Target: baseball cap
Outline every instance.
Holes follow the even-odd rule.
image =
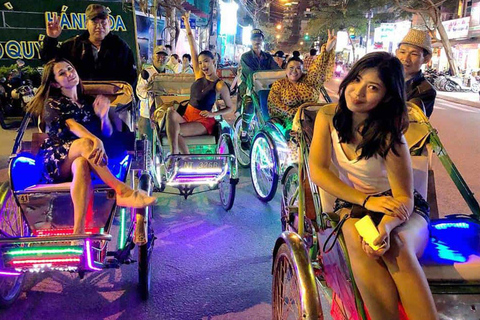
[[[264,39],[264,35],[262,31],[259,29],[253,29],[251,32],[251,39],[253,39],[257,37],[262,37],[260,38]]]
[[[168,53],[166,47],[163,45],[159,45],[157,46],[156,46],[154,50],[154,54],[163,53],[168,56]]]
[[[89,5],[88,5],[85,12],[86,16],[87,19],[92,20],[97,19],[95,18],[105,19],[107,18],[110,12],[111,11],[104,6],[99,4],[91,4]]]

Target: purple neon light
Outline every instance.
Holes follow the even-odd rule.
[[[18,276],[22,274],[19,272],[14,272],[4,271],[0,271],[0,276]]]
[[[90,239],[86,239],[88,240],[85,240],[87,264],[88,268],[92,269],[90,270],[99,271],[103,269],[99,268],[98,268],[94,266],[92,261],[91,244]]]

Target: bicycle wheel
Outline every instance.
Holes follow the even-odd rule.
[[[236,180],[231,178],[230,174],[226,174],[223,179],[219,181],[219,188],[220,200],[223,207],[226,211],[230,210],[232,207],[234,202],[236,190]],[[234,155],[234,151],[233,144],[230,137],[224,134],[220,138],[218,145],[217,152],[219,154],[227,154]],[[230,173],[233,168],[229,168]]]
[[[4,238],[15,237],[20,237],[29,235],[29,231],[28,226],[23,219],[20,209],[17,205],[11,190],[8,186],[8,183],[4,183],[0,188],[2,191],[0,198],[2,205],[0,216],[0,237]],[[13,304],[20,294],[24,280],[24,274],[17,276],[0,276],[0,308],[5,308]]]
[[[256,135],[251,150],[251,165],[250,167],[252,183],[257,196],[261,201],[266,202],[272,200],[275,195],[278,183],[279,177],[278,171],[279,167],[278,155],[275,149],[275,146],[271,138],[265,132],[261,132]]]
[[[154,233],[151,223],[152,213],[153,208],[151,206],[141,209],[136,209],[137,214],[141,213],[146,217],[146,224],[145,229],[147,233],[147,243],[138,246],[138,264],[139,286],[140,295],[143,300],[147,300],[150,292],[151,276],[151,266],[150,262],[155,240]],[[151,179],[150,175],[144,173],[140,178],[138,184],[138,189],[145,191],[151,196],[152,190]]]
[[[287,244],[283,243],[280,247],[275,258],[273,270],[272,295],[272,314],[274,320],[316,319],[323,320],[323,315],[318,294],[316,288],[303,288],[311,282],[304,283],[300,282],[301,274],[306,272],[306,270],[301,270],[301,266],[297,265],[294,257]]]
[[[235,122],[234,127],[233,143],[237,160],[241,167],[246,168],[250,167],[250,150],[243,150],[241,146],[240,136],[242,123],[242,118],[238,117]]]
[[[291,223],[291,218],[289,208],[293,203],[294,199],[298,191],[299,184],[298,173],[298,169],[296,165],[289,167],[285,173],[283,180],[282,196],[281,207],[281,217],[282,231],[285,231],[287,228],[287,224]]]

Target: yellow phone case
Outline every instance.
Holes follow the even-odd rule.
[[[373,244],[374,240],[379,236],[379,233],[370,216],[368,214],[354,224],[357,230],[360,235],[364,240],[367,243],[376,251],[381,248],[380,247]]]

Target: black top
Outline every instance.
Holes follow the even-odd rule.
[[[80,35],[69,39],[65,41],[59,46],[56,38],[45,37],[40,53],[42,59],[46,62],[56,57],[62,57],[72,62],[82,80],[102,80],[125,81],[135,86],[137,76],[136,71],[136,66],[133,53],[128,44],[116,35],[110,33],[103,39],[100,51],[97,51],[89,40],[89,35],[88,31]]]
[[[212,82],[208,80],[204,77],[198,79],[192,84],[189,104],[197,109],[202,110],[211,111],[214,104],[216,100],[216,90],[215,90],[217,82],[221,79],[217,79],[216,81]]]
[[[416,75],[406,82],[406,88],[405,88],[408,101],[412,101],[414,104],[416,99],[421,100],[425,109],[425,113],[427,117],[430,117],[433,111],[434,104],[436,96],[436,91],[431,84],[427,81],[423,75],[421,69]]]

